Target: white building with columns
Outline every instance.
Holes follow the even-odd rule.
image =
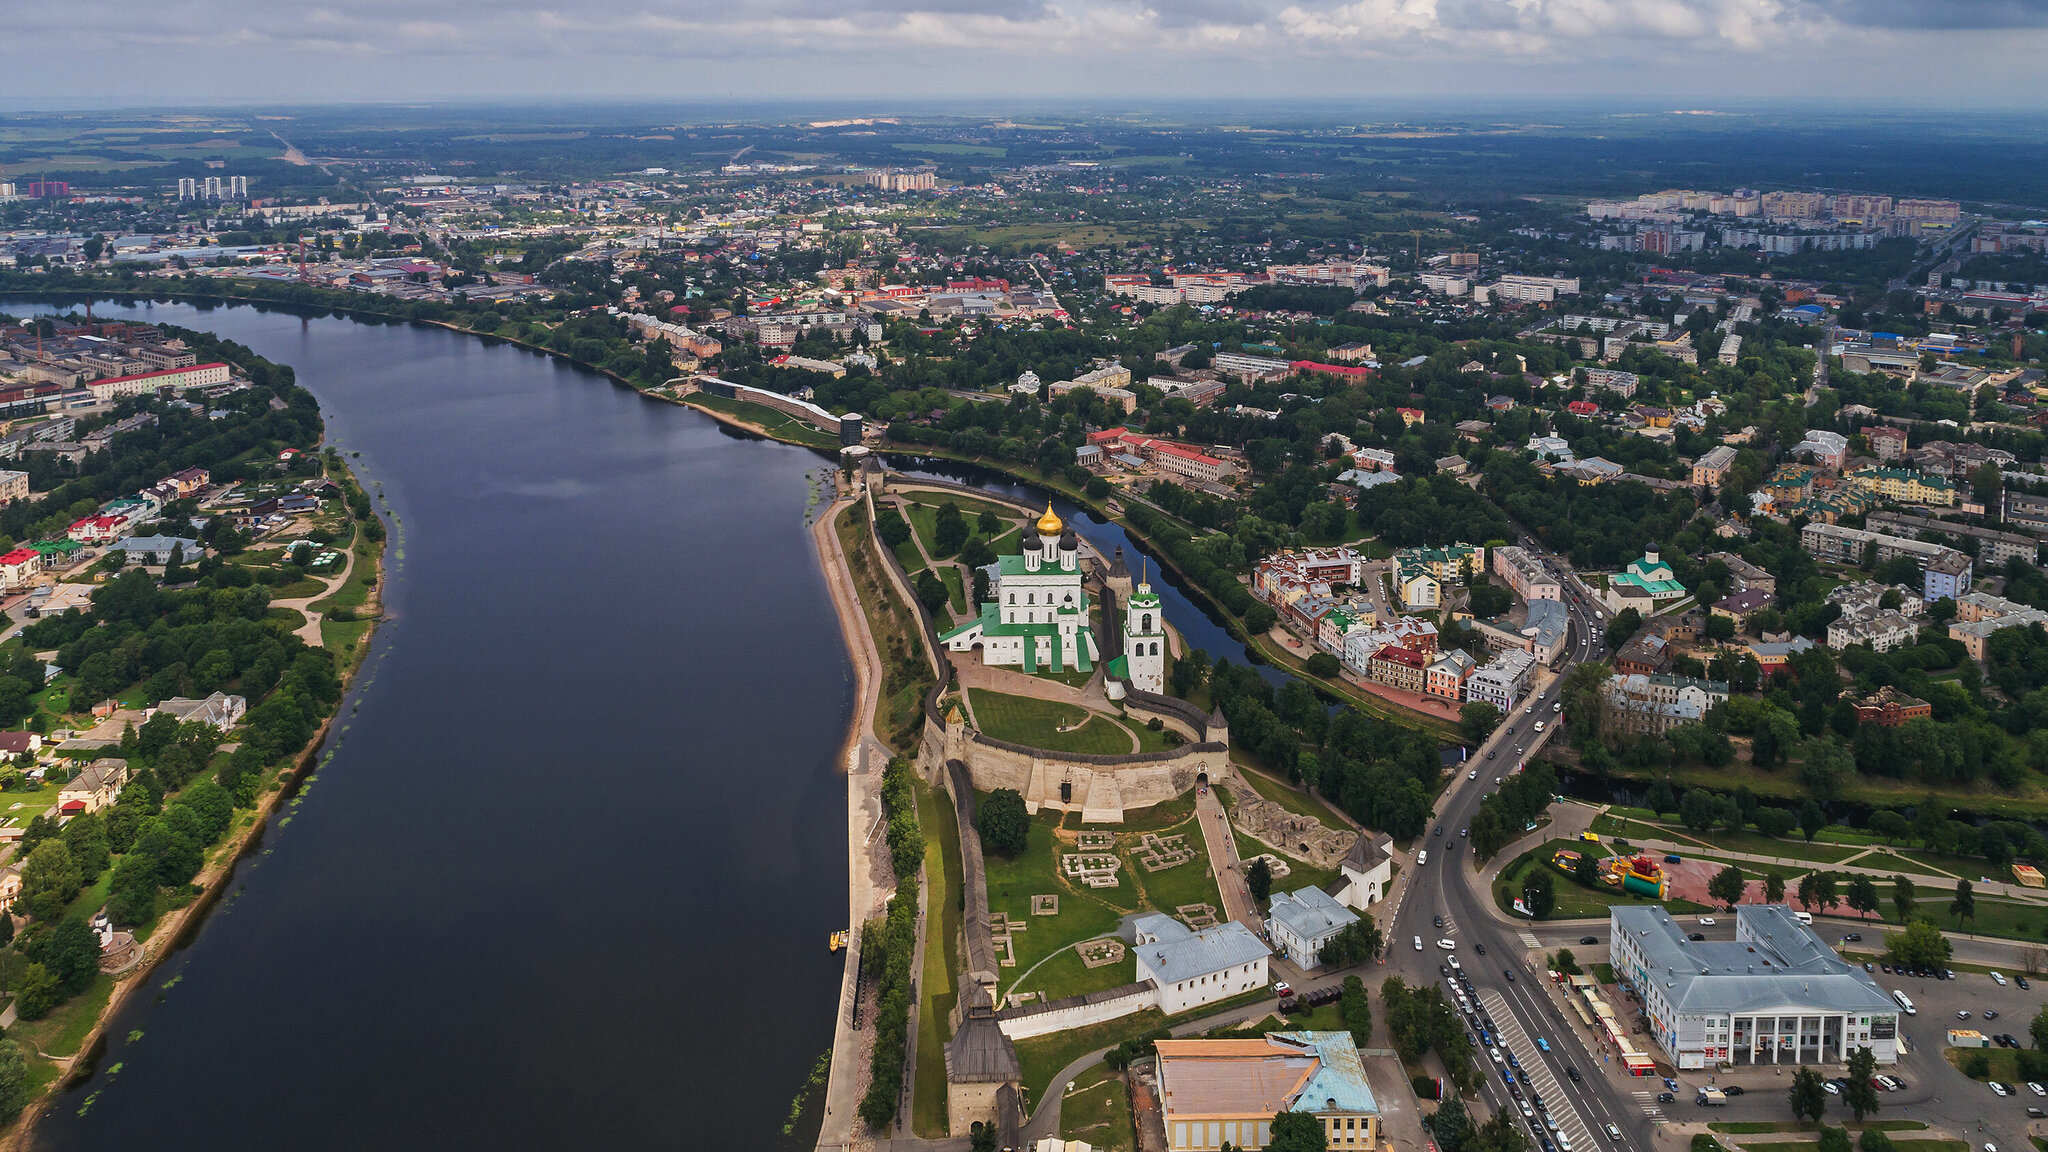
[[[1897,1062],[1900,1007],[1857,965],[1846,963],[1785,905],[1743,905],[1736,910],[1736,934],[1733,942],[1694,941],[1662,906],[1616,906],[1610,911],[1611,961],[1617,976],[1639,990],[1651,1034],[1678,1069],[1771,1064],[1841,1064],[1858,1047],[1868,1047],[1880,1066]]]

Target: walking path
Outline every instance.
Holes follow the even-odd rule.
[[[893,890],[893,876],[876,874],[877,837],[873,833],[881,821],[880,780],[889,753],[875,736],[872,725],[879,703],[881,661],[850,579],[848,566],[833,523],[853,501],[835,498],[822,509],[811,527],[852,661],[857,682],[856,724],[846,751],[849,866],[849,937],[818,1148],[853,1148],[860,1129],[856,1109],[866,1088],[871,1032],[857,1028],[859,958],[864,922],[884,911],[886,893]]]
[[[1242,924],[1257,936],[1262,936],[1264,927],[1244,876],[1227,817],[1212,787],[1199,791],[1196,802],[1196,812],[1209,858],[1212,874],[1217,881],[1226,917]]]
[[[344,586],[352,574],[356,558],[356,552],[353,543],[342,552],[347,559],[339,575],[329,578],[314,577],[328,581],[325,588],[312,596],[271,601],[270,607],[295,609],[305,615],[306,623],[293,631],[310,646],[317,648],[325,646],[320,624],[324,615],[309,608],[312,603],[334,595]]]

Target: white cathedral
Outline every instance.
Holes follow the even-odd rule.
[[[949,652],[970,652],[979,646],[984,665],[1017,667],[1031,675],[1042,671],[1091,671],[1101,658],[1090,623],[1090,603],[1083,584],[1077,536],[1048,505],[1047,510],[1023,535],[1020,555],[998,557],[993,585],[993,601],[981,604],[979,617],[940,636]],[[1112,663],[1111,672],[1146,692],[1164,692],[1164,621],[1159,599],[1148,584],[1140,584],[1130,599],[1124,622],[1124,654]]]

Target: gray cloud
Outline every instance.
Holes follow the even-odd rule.
[[[2008,99],[2045,96],[2036,60],[2048,36],[2048,0],[739,0],[614,0],[598,6],[556,0],[315,0],[310,6],[249,4],[244,0],[102,0],[90,22],[61,7],[25,6],[9,16],[10,39],[32,49],[14,54],[0,81],[0,99],[75,94],[93,99],[186,102],[209,97],[274,101],[520,95],[688,97],[709,92],[756,96],[892,93],[1009,95],[1132,91],[1161,97],[1220,93],[1325,96],[1521,90],[1553,95],[1698,91],[1750,98],[1780,93],[1907,98],[1943,99],[1970,87]]]

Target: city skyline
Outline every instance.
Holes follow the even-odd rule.
[[[2035,61],[2048,42],[2048,4],[2035,0],[1960,0],[1937,6],[1886,0],[1212,0],[1160,5],[1080,0],[989,9],[958,0],[868,0],[851,6],[798,0],[740,6],[657,0],[573,13],[525,0],[485,7],[462,0],[438,6],[427,19],[368,0],[345,0],[308,11],[195,0],[172,8],[117,3],[88,25],[50,8],[17,15],[17,36],[40,47],[0,83],[0,103],[20,107],[491,99],[788,100],[898,101],[914,97],[1223,99],[1250,96],[1331,100],[1396,97],[1701,98],[1705,103],[1802,99],[1869,100],[1892,106],[2038,106],[2048,91]]]

